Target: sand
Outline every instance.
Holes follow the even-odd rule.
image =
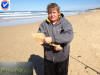
[[[74,33],[74,38],[72,42],[71,43],[70,59],[69,64],[69,75],[99,75],[95,72],[98,71],[99,73],[100,71],[100,45],[99,47],[100,41],[100,29],[99,31],[100,25],[100,11],[96,11],[95,13],[86,13],[72,16],[66,17],[71,23],[73,25]],[[0,28],[0,60],[1,62],[5,61],[16,62],[25,62],[29,61],[33,62],[34,66],[34,75],[43,75],[43,47],[34,41],[32,35],[33,32],[37,32],[39,25],[42,21],[40,22],[31,24],[27,24],[15,26],[1,27]],[[89,66],[95,70],[89,68],[82,64],[83,63]],[[78,62],[81,61],[82,63]],[[73,57],[75,58],[72,58]],[[78,60],[80,61],[77,61]]]
[[[99,22],[100,16],[100,12],[94,12],[96,13],[92,13],[77,15],[69,17],[68,18],[71,23],[72,23],[74,30],[74,38],[71,44],[71,50],[70,55],[86,64],[87,65],[91,67],[99,72],[100,72],[100,45],[99,47],[100,41],[100,29],[99,31],[100,25],[100,20]],[[69,72],[70,74],[68,75],[97,75],[97,73],[90,69],[89,68],[85,69],[86,66],[85,66],[81,64],[75,60],[71,58],[70,59],[70,67],[69,65],[70,70]]]

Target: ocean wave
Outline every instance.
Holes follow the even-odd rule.
[[[20,24],[26,23],[30,23],[40,21],[46,19],[48,15],[47,12],[43,11],[42,12],[40,11],[11,11],[7,12],[0,12],[0,24],[1,26],[5,25],[5,26],[9,25],[13,25],[21,23]],[[62,13],[66,16],[70,16],[80,13],[79,11],[77,12],[72,12],[74,11],[70,12],[64,11],[66,12],[60,12]]]
[[[0,19],[5,19],[3,20],[8,19],[13,19],[11,20],[16,19],[26,19],[33,18],[37,18],[48,17],[46,16],[18,16],[14,17],[3,17]]]
[[[8,12],[6,13],[0,13],[0,17],[5,17],[3,18],[8,17],[19,17],[19,18],[24,16],[29,17],[27,16],[32,16],[36,17],[45,16],[48,14],[44,12]]]

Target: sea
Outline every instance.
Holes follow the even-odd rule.
[[[19,25],[24,24],[29,24],[37,22],[42,21],[46,19],[48,15],[46,11],[0,11],[0,27],[9,26]],[[91,11],[86,11],[88,10],[82,11],[78,11],[80,10],[76,11],[62,11],[60,12],[64,14],[64,16],[70,16],[83,13],[91,13]]]

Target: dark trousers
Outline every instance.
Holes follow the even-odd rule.
[[[69,58],[65,60],[66,61],[56,63],[49,61],[45,59],[44,60],[44,75],[68,75],[68,68]]]

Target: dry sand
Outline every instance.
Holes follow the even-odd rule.
[[[71,44],[71,51],[70,55],[81,61],[87,65],[91,67],[99,72],[100,72],[100,45],[99,47],[100,43],[100,29],[99,31],[100,25],[100,10],[99,12],[93,13],[84,14],[72,16],[67,18],[70,19],[68,20],[72,23],[74,30],[74,39]],[[70,74],[68,75],[97,75],[97,73],[90,69],[89,68],[85,69],[85,66],[81,64],[75,60],[71,58],[70,59],[70,64],[69,68],[70,68],[69,72]]]
[[[97,73],[89,68],[88,68],[82,64],[83,63],[87,65],[91,67],[97,71],[100,72],[100,45],[99,47],[100,41],[100,29],[99,31],[100,25],[100,11],[96,11],[95,13],[88,13],[77,15],[71,16],[66,18],[71,22],[72,26],[73,24],[74,34],[74,38],[72,42],[71,43],[70,59],[69,66],[69,75],[98,75]],[[7,61],[20,62],[29,61],[33,62],[35,68],[34,73],[34,75],[43,75],[43,50],[42,46],[41,46],[33,40],[32,33],[33,32],[37,32],[39,24],[43,21],[36,23],[32,24],[28,24],[16,26],[2,27],[0,27],[0,61]],[[81,63],[76,60],[80,60],[82,63]],[[72,58],[73,57],[75,58]]]

